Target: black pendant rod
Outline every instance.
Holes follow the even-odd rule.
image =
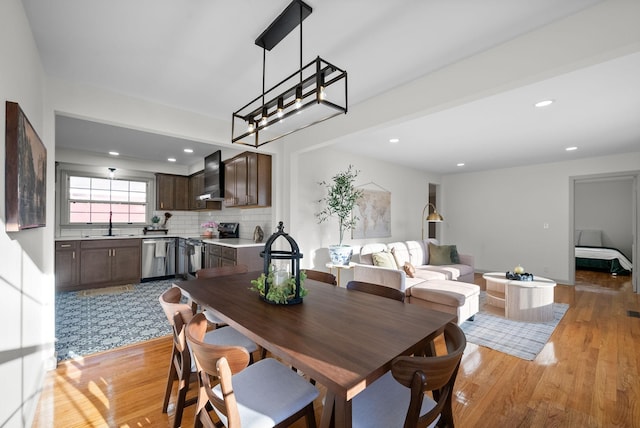
[[[300,25],[299,23],[300,29],[300,59],[299,63],[300,73],[300,82],[302,82],[303,74],[302,75],[303,61],[303,31],[302,27],[303,19],[303,6],[301,2],[300,5]]]

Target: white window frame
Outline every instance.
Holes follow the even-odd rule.
[[[71,176],[102,179],[106,178],[104,174],[86,171],[80,171],[62,170],[60,173],[61,186],[60,184],[60,223],[60,227],[71,228],[103,227],[108,226],[108,222],[82,223],[71,223],[69,208],[70,198],[69,185]],[[146,206],[146,217],[148,217],[153,213],[154,191],[153,180],[148,177],[140,176],[124,176],[119,179],[130,181],[146,182],[146,203],[138,203]],[[131,223],[113,222],[113,225],[120,228],[125,227],[137,227],[148,224],[148,219],[139,222]]]

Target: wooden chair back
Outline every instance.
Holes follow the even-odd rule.
[[[204,336],[207,330],[207,321],[204,315],[200,313],[193,317],[186,329],[186,336],[194,356],[199,373],[199,389],[196,418],[205,427],[215,427],[206,409],[208,401],[227,418],[227,428],[240,428],[240,418],[231,380],[233,374],[239,372],[248,366],[251,357],[245,348],[234,346],[222,346],[214,345],[203,342]],[[215,379],[220,382],[223,399],[221,399],[212,392]]]
[[[444,335],[447,351],[447,355],[437,356],[404,356],[395,358],[392,362],[392,375],[398,382],[411,389],[411,398],[405,422],[405,427],[425,427],[430,424],[440,415],[444,426],[453,426],[452,407],[452,392],[463,352],[466,346],[466,337],[458,325],[450,322],[445,328]],[[434,399],[437,403],[435,407],[420,418],[420,412],[424,396],[426,392],[431,392]]]
[[[393,299],[404,303],[405,295],[402,291],[393,288],[371,283],[359,281],[349,281],[345,287],[350,290],[354,290]]]
[[[308,279],[314,280],[332,285],[337,286],[337,281],[336,276],[330,273],[316,270],[304,269],[305,273]]]
[[[182,293],[180,288],[176,287],[172,287],[159,296],[159,301],[170,324],[173,326],[174,320],[174,313],[179,312],[182,316],[186,324],[192,319],[194,313],[194,308],[192,305],[185,303],[181,303]]]
[[[210,278],[219,276],[223,276],[237,274],[247,273],[249,268],[245,265],[236,265],[234,266],[225,266],[208,268],[204,268],[197,271],[195,275],[197,279],[206,278]]]

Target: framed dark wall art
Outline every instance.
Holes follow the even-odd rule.
[[[47,157],[46,148],[18,104],[7,100],[6,105],[5,164],[5,194],[6,232],[14,232],[31,228],[44,227],[46,223],[46,171]]]

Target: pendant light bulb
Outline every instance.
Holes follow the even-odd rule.
[[[296,98],[295,103],[296,109],[299,109],[302,105],[302,88],[301,86],[297,86],[296,89]]]
[[[260,124],[261,126],[265,126],[267,123],[268,117],[268,113],[266,105],[262,110],[262,114]]]
[[[247,127],[247,132],[252,133],[255,131],[255,124],[252,118],[250,121],[249,119],[248,129]]]
[[[284,114],[283,109],[284,111],[284,102],[282,97],[279,97],[277,103],[277,116],[278,118],[282,118]]]
[[[322,86],[320,88],[320,97],[319,95],[320,100],[325,100],[326,98],[326,93],[325,88],[326,87]]]
[[[115,178],[115,174],[116,168],[108,168],[109,170],[109,178],[113,180]]]

